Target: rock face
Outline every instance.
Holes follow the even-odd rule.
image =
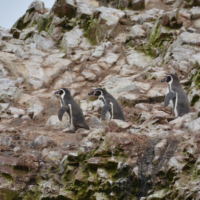
[[[161,200],[200,199],[199,189],[200,163],[200,112],[200,33],[200,2],[196,0],[185,0],[181,1],[167,0],[97,0],[56,0],[52,8],[47,9],[42,1],[35,1],[28,7],[23,16],[19,18],[10,30],[0,27],[0,165],[0,200],[46,200],[50,199],[61,200],[83,200],[87,199],[96,200]],[[172,105],[164,107],[164,100],[168,90],[166,83],[160,82],[169,72],[177,75],[188,97],[192,112],[182,117],[174,118]],[[90,131],[80,128],[73,133],[65,133],[73,125],[73,121],[65,111],[62,121],[59,120],[60,98],[53,93],[61,88],[67,88],[82,110]],[[127,122],[109,118],[108,113],[105,121],[101,120],[103,101],[87,94],[92,90],[100,87],[106,89],[120,103]],[[77,112],[73,108],[70,112]]]

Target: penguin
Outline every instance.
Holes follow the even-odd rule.
[[[187,97],[181,85],[177,76],[173,74],[167,74],[165,78],[160,81],[163,82],[167,82],[168,84],[168,89],[169,91],[165,98],[165,105],[168,106],[170,100],[172,100],[173,104],[173,108],[175,116],[176,117],[180,116],[180,117],[190,112],[190,105]]]
[[[60,89],[53,94],[59,94],[60,96],[61,104],[61,108],[59,109],[58,116],[59,120],[62,121],[63,114],[66,112],[68,114],[70,127],[68,131],[65,132],[68,133],[73,133],[79,128],[84,128],[88,130],[89,130],[89,128],[85,121],[85,119],[83,115],[83,113],[79,105],[72,97],[68,89],[64,88],[62,88]]]
[[[126,121],[121,107],[117,100],[109,93],[105,90],[101,88],[98,88],[93,91],[92,91],[87,95],[93,95],[98,96],[98,99],[103,102],[103,107],[101,113],[101,119],[104,120],[105,120],[106,114],[108,111],[110,115],[110,120],[113,119],[118,119],[124,121]]]

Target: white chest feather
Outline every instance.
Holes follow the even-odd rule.
[[[175,117],[178,117],[177,102],[178,104],[178,93],[176,93],[176,97],[175,102],[174,111]]]
[[[69,117],[70,122],[69,120],[70,125],[70,129],[73,129],[74,125],[73,126],[73,121],[72,108],[71,104],[68,104],[70,113],[70,119]]]

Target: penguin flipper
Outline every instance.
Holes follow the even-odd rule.
[[[106,116],[106,114],[110,109],[111,111],[111,107],[108,105],[104,105],[101,112],[101,119],[104,120],[105,120]]]
[[[165,105],[168,106],[170,100],[176,97],[176,96],[175,92],[171,91],[170,91],[165,98]]]
[[[67,105],[63,106],[59,109],[58,116],[59,120],[62,121],[63,114],[69,110],[69,106],[65,106]]]

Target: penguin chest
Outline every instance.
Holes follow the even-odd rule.
[[[176,91],[176,97],[173,101],[174,107],[174,111],[175,117],[178,117],[178,111],[177,107],[178,103],[178,93]]]
[[[113,119],[114,117],[113,118],[114,114],[113,109],[113,104],[111,101],[109,104],[110,109],[108,110],[107,111],[106,116],[106,120],[110,120],[109,121]]]

